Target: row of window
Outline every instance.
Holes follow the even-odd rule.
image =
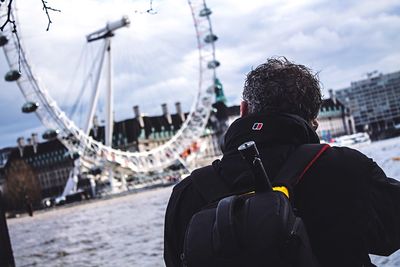
[[[54,171],[46,172],[39,174],[39,181],[41,185],[42,188],[48,188],[56,186],[64,186],[69,175],[69,169],[65,168],[63,169],[59,169]]]

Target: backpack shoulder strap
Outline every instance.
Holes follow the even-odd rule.
[[[300,146],[291,154],[287,160],[284,165],[278,173],[273,182],[273,186],[285,186],[289,192],[289,196],[292,195],[295,185],[299,183],[305,174],[316,161],[330,146],[327,144],[305,144]]]
[[[304,144],[297,148],[290,156],[283,166],[274,180],[273,186],[285,186],[288,190],[290,196],[293,192],[293,188],[302,178],[307,171],[318,158],[330,147],[329,145],[313,144]],[[195,170],[191,173],[191,177],[194,186],[207,203],[211,203],[228,195],[230,192],[229,188],[219,176],[214,166],[220,161],[216,160],[212,164]]]
[[[200,193],[204,200],[208,203],[210,203],[225,196],[229,193],[229,188],[219,176],[213,165],[218,164],[219,160],[216,160],[210,165],[194,170],[191,174],[191,178],[195,187]]]

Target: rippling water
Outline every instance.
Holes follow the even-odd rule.
[[[38,212],[32,217],[25,217],[8,220],[10,234],[17,266],[45,266],[82,267],[86,266],[97,267],[109,266],[118,267],[132,266],[149,267],[164,266],[163,259],[163,232],[164,216],[167,203],[172,187],[167,187],[111,199],[98,201],[75,206],[59,208],[46,212]],[[375,143],[358,149],[376,160],[385,171],[389,177],[400,179],[400,162],[392,159],[399,156],[400,146],[400,137]],[[389,257],[371,257],[376,265],[385,267],[400,266],[400,250]]]
[[[164,266],[163,259],[163,229],[165,210],[172,187],[167,187],[111,199],[99,201],[82,205],[66,207],[47,212],[35,213],[33,217],[26,217],[8,220],[10,235],[17,266],[83,266],[111,266],[115,267],[126,266]]]
[[[164,266],[163,259],[163,230],[165,210],[172,186],[131,195],[74,206],[60,208],[46,212],[36,212],[34,216],[8,220],[8,224],[17,267],[23,266],[80,267],[88,266],[104,267],[108,266],[119,267],[131,266],[150,267]],[[400,252],[387,257],[372,257],[374,263],[384,267],[400,266]]]

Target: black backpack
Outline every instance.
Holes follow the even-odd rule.
[[[212,166],[203,167],[192,173],[193,184],[208,203],[203,209],[193,215],[186,230],[182,257],[183,266],[193,267],[197,266],[208,267],[263,266],[284,267],[288,266],[305,267],[319,266],[312,252],[305,226],[300,217],[296,216],[289,199],[293,199],[293,188],[317,159],[330,146],[315,144],[306,144],[301,146],[291,155],[277,175],[272,185],[274,190],[268,190],[268,176],[261,177],[265,171],[259,158],[258,163],[262,165],[252,167],[253,175],[255,179],[255,192],[232,194]],[[266,178],[266,190],[258,190],[262,182]],[[256,163],[250,159],[247,159],[250,164]]]

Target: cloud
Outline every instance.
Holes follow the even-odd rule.
[[[320,72],[321,79],[327,88],[339,88],[349,85],[351,81],[361,79],[363,74],[371,70],[369,66],[374,65],[373,69],[380,67],[385,71],[395,71],[398,67],[394,64],[384,66],[375,64],[385,58],[396,53],[396,48],[400,43],[398,32],[400,27],[399,14],[392,10],[398,10],[399,4],[392,1],[385,1],[381,3],[371,2],[373,9],[369,5],[369,1],[360,3],[356,1],[337,2],[319,1],[283,1],[276,2],[270,1],[268,8],[258,8],[253,10],[251,14],[242,15],[239,24],[235,16],[224,14],[225,18],[219,18],[214,28],[222,32],[221,41],[218,45],[218,55],[221,59],[223,70],[225,61],[230,61],[225,56],[235,54],[227,51],[240,51],[235,57],[238,61],[234,73],[242,73],[245,69],[250,70],[252,66],[262,62],[267,57],[277,55],[284,55],[297,62],[310,66],[315,70]],[[238,59],[237,55],[244,55]],[[331,72],[332,68],[338,71]],[[231,80],[233,75],[229,75]]]
[[[58,104],[70,110],[81,88],[85,75],[101,49],[101,42],[87,44],[85,38],[87,34],[105,26],[106,22],[120,19],[123,14],[131,18],[131,26],[117,31],[112,44],[113,51],[116,119],[124,119],[132,116],[132,105],[140,104],[142,112],[149,114],[161,114],[160,104],[166,102],[171,108],[174,102],[181,101],[185,110],[189,109],[196,93],[198,72],[198,62],[197,45],[190,10],[185,0],[153,1],[153,7],[157,14],[153,15],[146,13],[150,3],[146,0],[85,0],[79,2],[64,0],[50,2],[51,6],[63,11],[50,13],[53,22],[50,27],[50,31],[46,32],[47,18],[36,0],[24,0],[19,9],[21,35],[33,67]],[[398,71],[400,36],[400,4],[395,0],[376,1],[368,0],[360,2],[355,0],[343,1],[311,0],[298,1],[258,0],[247,1],[211,0],[206,2],[212,10],[213,30],[218,36],[216,57],[222,63],[217,72],[231,104],[239,104],[243,83],[246,73],[269,57],[283,55],[296,62],[309,66],[319,73],[327,95],[326,89],[332,88],[336,89],[348,86],[351,81],[362,79],[365,73],[376,69],[382,72]],[[32,121],[20,115],[21,96],[14,85],[0,81],[1,92],[0,123],[18,125],[1,129],[2,136],[18,136],[30,127],[39,127],[39,123],[32,125]],[[80,101],[82,110],[87,109],[93,85],[93,79],[84,90]],[[1,59],[0,68],[4,73],[8,68]],[[100,89],[103,95],[105,90],[103,80]],[[6,145],[9,141],[3,140],[0,144]],[[103,99],[98,107],[105,106]]]

